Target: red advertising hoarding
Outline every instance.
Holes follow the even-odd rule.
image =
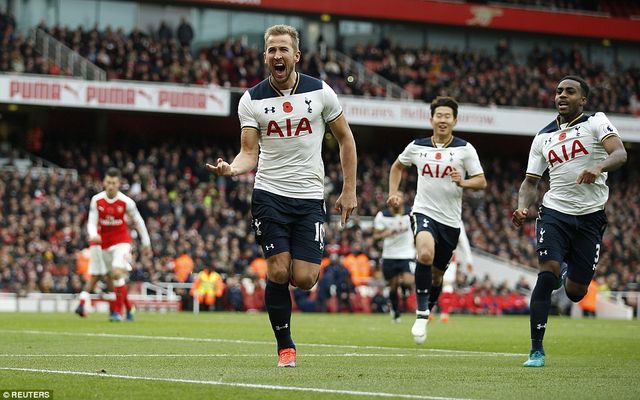
[[[359,17],[365,17],[464,26],[473,26],[489,28],[554,34],[574,36],[640,41],[640,19],[616,18],[591,14],[583,14],[554,11],[541,11],[529,9],[421,0],[319,0],[311,1],[289,0],[184,0],[185,3],[234,6],[311,13],[323,13]]]

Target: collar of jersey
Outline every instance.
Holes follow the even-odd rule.
[[[107,194],[106,196],[106,190],[105,192],[105,196],[104,198],[107,203],[111,204],[115,203],[118,199],[119,197],[119,193],[121,192],[117,192],[115,196],[113,198],[109,198]]]
[[[566,128],[568,128],[574,125],[578,120],[584,116],[584,112],[577,116],[577,117],[567,124]],[[559,114],[556,118],[556,122],[558,127],[558,129],[562,129],[561,126],[560,120],[560,116]]]
[[[296,79],[289,95],[294,95],[298,87],[300,79],[299,75],[300,74],[296,72]],[[281,97],[286,96],[272,83],[271,76],[269,76],[269,83],[272,89]]]
[[[454,137],[452,135],[449,140],[445,143],[444,143],[442,148],[445,148],[449,146],[452,142]],[[435,148],[439,148],[438,147],[434,139],[435,137],[435,135],[434,134],[431,138],[431,142],[433,147]]]

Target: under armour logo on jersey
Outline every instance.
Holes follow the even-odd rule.
[[[544,238],[543,236],[545,232],[545,231],[542,227],[540,230],[540,237],[539,242],[542,243],[544,242]]]
[[[428,153],[419,153],[419,157],[423,157],[427,158],[428,157]]]
[[[546,250],[542,251],[540,251],[539,254],[540,256],[544,255],[548,255],[548,251]]]
[[[537,327],[535,327],[539,330],[544,329],[546,329],[546,323],[544,324],[537,324]]]
[[[262,235],[262,233],[260,229],[261,222],[257,219],[255,219],[254,222],[256,233],[256,235]]]
[[[277,325],[273,328],[277,331],[281,331],[280,330],[289,328],[289,327],[288,323],[286,323],[282,326],[277,326]]]
[[[268,107],[263,108],[265,109],[265,114],[266,114],[270,113],[268,112],[275,113],[275,106],[274,106],[270,108]]]
[[[312,109],[310,105],[311,104],[311,100],[306,98],[305,99],[305,103],[306,103],[308,107],[307,109],[308,113],[312,113]]]
[[[272,243],[270,244],[265,246],[265,250],[273,250],[275,247],[276,246]]]
[[[607,125],[606,129],[608,130],[606,131],[613,132],[614,132],[613,128],[609,125]]]

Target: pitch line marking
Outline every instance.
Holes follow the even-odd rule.
[[[152,354],[135,353],[131,354],[0,354],[0,358],[53,358],[57,357],[66,358],[89,358],[93,357],[100,358],[120,358],[147,357],[168,358],[191,357],[275,357],[274,353],[264,354],[165,354]],[[386,354],[376,353],[326,353],[322,354],[303,354],[304,357],[329,357],[333,358],[338,357],[364,357],[378,357],[382,358],[387,357],[395,357],[399,358],[408,357],[426,358],[437,357],[474,357],[478,355],[474,354],[398,354],[390,353]]]
[[[0,371],[32,372],[37,373],[69,375],[110,378],[150,381],[180,383],[235,387],[257,389],[309,392],[361,396],[414,399],[427,400],[471,400],[459,398],[431,396],[377,392],[316,388],[260,384],[255,384],[236,382],[210,381],[174,378],[149,377],[90,372],[40,369],[26,368],[0,367]]]
[[[115,338],[122,338],[148,340],[159,340],[178,341],[197,342],[220,343],[245,344],[266,345],[273,346],[274,343],[270,341],[257,341],[233,339],[207,338],[163,336],[139,335],[120,334],[75,332],[28,330],[12,330],[0,329],[0,332],[28,334],[53,335],[68,336],[94,337]],[[334,348],[342,349],[399,351],[428,352],[437,352],[453,354],[457,353],[477,355],[478,356],[493,356],[520,357],[528,355],[523,353],[487,352],[477,351],[438,349],[426,349],[402,347],[377,346],[365,345],[347,345],[333,344],[311,343],[297,343],[298,346],[305,347]]]

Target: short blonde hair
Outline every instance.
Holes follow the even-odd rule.
[[[269,27],[266,31],[264,35],[265,49],[266,50],[268,36],[289,35],[292,40],[294,53],[299,51],[299,35],[298,31],[293,27],[288,25],[280,24]]]

